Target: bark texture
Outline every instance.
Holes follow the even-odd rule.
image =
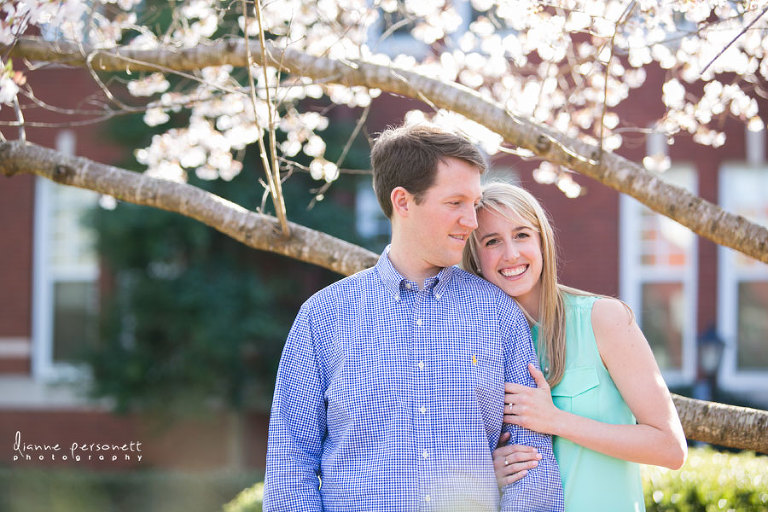
[[[97,163],[81,157],[71,157],[44,147],[15,141],[0,143],[0,174],[11,176],[18,173],[35,174],[63,184],[91,190],[113,196],[117,199],[179,213],[204,223],[252,248],[276,253],[301,261],[327,268],[343,275],[349,275],[375,264],[377,256],[369,251],[321,232],[290,222],[291,235],[287,238],[282,235],[278,221],[274,217],[253,212],[218,196],[187,184],[153,178],[143,174]]]
[[[96,163],[80,157],[72,157],[40,146],[18,142],[0,142],[0,174],[7,176],[18,174],[34,174],[62,184],[84,188],[111,195],[121,200],[176,212],[196,219],[253,248],[277,253],[305,262],[321,266],[345,275],[350,275],[375,264],[377,255],[360,247],[311,229],[291,223],[291,235],[288,239],[281,235],[277,218],[252,212],[234,203],[190,185],[157,179],[138,173]],[[673,395],[687,438],[719,445],[768,453],[768,412],[691,399]]]
[[[768,411],[759,410],[692,399],[673,394],[673,399],[688,439],[701,441],[717,445],[754,451],[768,454]]]
[[[360,61],[342,61],[310,55],[291,49],[281,49],[268,44],[266,51],[270,64],[287,72],[325,82],[379,89],[424,101],[436,107],[454,111],[502,135],[508,143],[531,151],[541,158],[579,172],[634,198],[656,211],[675,220],[699,235],[768,264],[768,228],[753,223],[741,216],[732,214],[680,187],[666,183],[643,167],[620,156],[563,135],[507,111],[501,106],[470,89],[454,83],[448,83],[409,71]],[[75,66],[90,66],[97,70],[113,71],[126,70],[192,70],[215,65],[245,66],[247,62],[245,40],[227,40],[183,50],[131,50],[120,48],[105,50],[91,50],[72,44],[61,43],[56,45],[32,38],[22,38],[11,50],[11,56],[34,60],[64,63]],[[252,56],[261,65],[261,47],[252,41]],[[7,50],[0,44],[0,51]]]

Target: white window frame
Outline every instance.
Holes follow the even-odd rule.
[[[753,393],[757,390],[768,389],[768,368],[764,371],[754,370],[738,370],[738,286],[741,281],[768,281],[768,265],[761,264],[750,270],[737,270],[734,260],[738,252],[726,247],[718,246],[718,273],[717,322],[719,334],[725,344],[722,360],[719,370],[718,383],[721,388],[731,391]],[[726,163],[720,168],[719,177],[720,204],[726,211],[737,212],[738,208],[733,198],[726,195],[729,177],[733,179],[733,172],[762,173],[762,178],[768,182],[768,165],[754,160],[755,164],[743,163]]]
[[[35,189],[33,279],[32,330],[32,357],[31,366],[33,379],[43,382],[79,381],[88,378],[88,371],[81,365],[54,361],[53,333],[54,313],[54,287],[57,281],[99,281],[99,265],[86,264],[55,268],[50,264],[52,248],[51,237],[50,209],[55,188],[63,186],[44,178],[36,177]],[[75,134],[69,130],[59,132],[56,141],[57,150],[68,155],[73,155],[75,148]]]
[[[640,228],[641,210],[646,207],[630,196],[622,193],[620,201],[620,297],[632,308],[638,321],[642,316],[642,286],[646,283],[682,282],[684,295],[686,299],[682,330],[682,360],[680,369],[662,369],[663,377],[669,386],[687,385],[695,380],[697,367],[696,351],[698,296],[698,238],[693,236],[689,257],[690,262],[681,277],[679,269],[644,268],[637,263],[641,252]],[[686,164],[676,164],[669,172],[676,170],[693,173],[696,190],[698,187],[698,176],[694,166]],[[660,174],[662,180],[665,174]]]
[[[356,222],[355,222],[358,235],[369,239],[381,236],[389,238],[391,234],[391,229],[389,221],[382,211],[370,180],[360,180],[357,184],[355,214]]]

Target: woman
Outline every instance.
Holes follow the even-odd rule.
[[[531,365],[529,370],[537,385],[537,389],[510,383],[505,384],[505,422],[554,436],[554,449],[564,487],[566,511],[632,511],[645,510],[638,463],[659,465],[677,469],[684,463],[687,451],[684,434],[675,409],[648,344],[627,306],[618,300],[566,287],[557,282],[554,235],[546,215],[541,206],[531,194],[516,186],[504,183],[493,183],[485,186],[477,212],[478,226],[464,252],[463,267],[497,285],[516,300],[528,317],[543,373]],[[503,486],[524,477],[528,469],[535,467],[538,456],[531,447],[502,446],[493,453],[498,482]]]

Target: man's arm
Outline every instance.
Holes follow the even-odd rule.
[[[283,511],[322,511],[322,502],[319,490],[320,459],[326,431],[326,415],[321,374],[315,351],[308,308],[305,304],[299,313],[288,336],[279,365],[270,417],[263,508],[264,512]]]
[[[528,430],[518,426],[505,424],[502,431],[511,433],[509,444],[519,444],[534,447],[542,457],[537,467],[528,470],[528,474],[517,482],[504,486],[502,490],[501,510],[506,512],[521,511],[561,512],[564,510],[562,485],[559,470],[554,457],[551,436]],[[530,330],[523,314],[513,303],[508,311],[502,311],[501,323],[504,334],[505,352],[505,382],[513,382],[533,387],[535,383],[527,368],[529,363],[539,366],[530,335]]]

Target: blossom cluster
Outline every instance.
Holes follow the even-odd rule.
[[[761,17],[768,1],[684,0],[669,1],[569,0],[362,0],[267,0],[255,3],[184,0],[172,12],[172,22],[161,30],[151,23],[153,6],[132,0],[13,0],[0,6],[0,44],[10,44],[33,25],[55,40],[85,41],[99,47],[125,47],[148,50],[192,48],[220,38],[258,38],[260,28],[276,48],[289,48],[351,64],[360,60],[413,71],[463,85],[506,108],[510,113],[546,125],[566,137],[578,138],[612,152],[622,146],[624,132],[651,128],[672,137],[683,131],[702,144],[720,146],[726,137],[718,128],[724,116],[736,117],[756,131],[763,128],[755,91],[768,77],[768,18]],[[322,133],[330,124],[325,114],[301,106],[322,97],[335,104],[365,109],[381,91],[310,80],[254,65],[250,70],[221,65],[183,74],[167,69],[130,77],[126,90],[145,106],[147,125],[163,127],[182,109],[190,120],[188,126],[169,128],[136,154],[152,173],[182,180],[191,169],[204,178],[231,178],[241,169],[239,154],[273,128],[281,132],[278,144],[281,155],[290,159],[302,153],[311,159],[310,172],[315,179],[331,182],[340,174],[336,163],[327,161]],[[663,115],[654,126],[634,126],[618,114],[620,105],[647,82],[650,68],[660,69],[666,77],[658,99]],[[461,129],[490,155],[505,148],[500,135],[454,114],[439,111],[431,114],[411,114],[411,119],[422,118]],[[536,179],[557,184],[568,196],[581,193],[566,171],[547,164],[536,170]],[[10,68],[0,74],[0,103],[11,101],[19,89]]]

